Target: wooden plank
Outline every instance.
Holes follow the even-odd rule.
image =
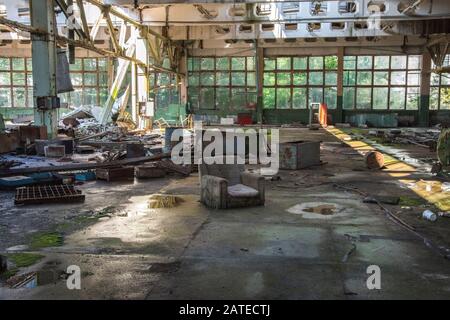
[[[5,170],[0,170],[0,177],[14,176],[34,173],[47,172],[58,172],[78,170],[85,170],[101,168],[114,167],[120,166],[131,165],[160,160],[166,158],[168,158],[172,155],[169,153],[163,153],[152,156],[121,160],[113,161],[105,163],[84,163],[72,164],[57,166],[38,167],[32,168],[17,168]]]

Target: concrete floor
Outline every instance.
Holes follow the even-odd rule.
[[[126,184],[91,182],[81,186],[86,195],[85,204],[24,207],[14,208],[11,193],[0,193],[0,251],[19,245],[26,245],[31,234],[45,230],[61,232],[64,236],[64,246],[41,249],[44,259],[21,272],[40,270],[62,271],[69,265],[79,265],[82,271],[82,290],[68,290],[64,280],[32,288],[11,289],[4,286],[0,287],[0,299],[259,299],[427,299],[450,298],[450,262],[426,246],[422,240],[391,221],[377,205],[363,203],[361,195],[335,188],[334,184],[352,185],[372,194],[415,196],[412,192],[385,171],[366,171],[363,158],[325,131],[314,132],[303,129],[282,129],[283,141],[303,139],[321,140],[324,165],[299,171],[280,171],[281,181],[267,181],[266,206],[220,211],[207,209],[198,202],[199,185],[196,173],[187,178],[175,176]],[[444,249],[450,247],[448,236],[450,220],[443,218],[434,223],[421,220],[420,214],[426,206],[404,210],[392,205],[391,209]],[[147,209],[148,196],[162,191],[183,196],[185,202],[173,209]],[[337,214],[296,213],[297,205],[331,204],[337,208]],[[378,265],[381,269],[381,290],[368,290],[366,285],[368,265]],[[83,218],[107,206],[114,208],[112,215],[88,223]],[[426,179],[422,172],[410,177]]]

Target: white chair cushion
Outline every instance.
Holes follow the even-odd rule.
[[[253,197],[258,196],[259,192],[256,190],[248,186],[241,184],[235,184],[237,185],[232,185],[227,188],[228,194],[234,197]]]

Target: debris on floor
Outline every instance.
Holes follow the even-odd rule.
[[[148,206],[150,208],[172,208],[178,206],[183,200],[181,197],[173,195],[163,194],[155,194],[149,197]]]
[[[368,152],[365,157],[366,159],[366,164],[369,169],[379,169],[383,168],[384,164],[384,156],[381,152],[375,151],[370,151],[372,152]]]

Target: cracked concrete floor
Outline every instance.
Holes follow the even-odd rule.
[[[79,265],[82,272],[82,290],[67,290],[64,279],[30,289],[12,289],[5,286],[0,287],[0,298],[5,299],[425,299],[450,298],[450,262],[434,252],[410,232],[390,221],[376,205],[363,203],[360,195],[335,188],[334,183],[351,183],[364,189],[383,194],[410,194],[395,181],[382,173],[364,170],[363,158],[347,154],[349,149],[325,132],[283,130],[285,139],[304,138],[323,140],[322,158],[328,164],[304,170],[280,172],[281,181],[267,181],[266,206],[222,211],[205,209],[198,201],[198,177],[194,174],[187,178],[171,177],[128,184],[87,183],[81,187],[86,192],[86,203],[81,205],[66,205],[14,208],[9,193],[2,194],[2,209],[0,215],[0,223],[4,227],[0,250],[26,243],[26,235],[37,230],[53,230],[63,223],[69,223],[69,228],[63,230],[64,242],[63,246],[40,249],[45,259],[21,272],[46,269],[63,271],[69,265]],[[103,206],[116,206],[122,214],[102,218],[87,225],[81,224],[71,228],[71,217]],[[185,201],[180,206],[170,209],[147,209],[148,195],[162,191],[183,196]],[[418,209],[401,213],[403,218],[416,225],[424,232],[446,232],[450,226],[448,221],[440,220],[432,225],[419,219]],[[302,203],[326,203],[341,209],[333,215],[307,214],[290,209]],[[381,290],[368,290],[366,285],[368,265],[378,265],[381,269]],[[441,246],[448,245],[437,237]]]

